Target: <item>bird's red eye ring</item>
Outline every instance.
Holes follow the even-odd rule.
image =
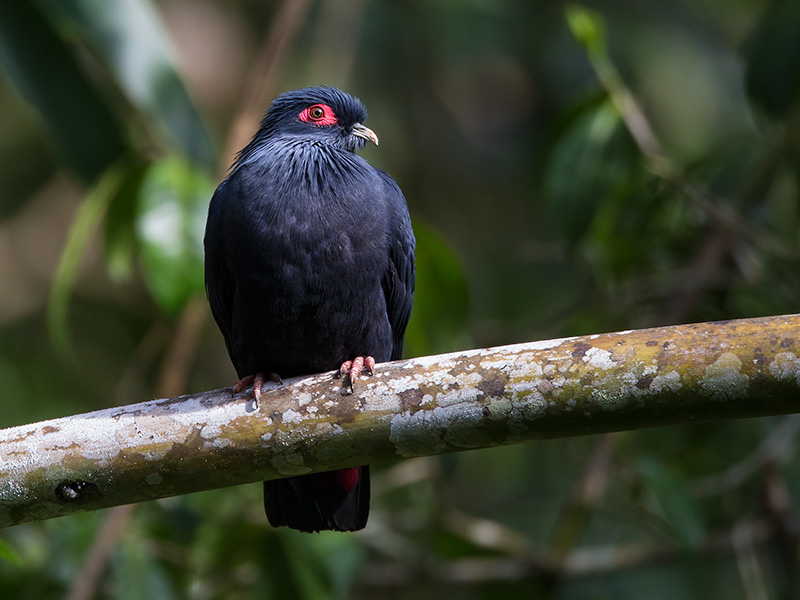
[[[303,109],[297,117],[302,121],[317,126],[327,126],[336,124],[338,121],[333,111],[328,105],[322,104],[316,104]]]

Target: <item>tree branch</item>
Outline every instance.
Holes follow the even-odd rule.
[[[374,377],[359,381],[355,395],[341,396],[342,384],[329,373],[286,381],[284,385],[265,392],[258,411],[245,394],[231,398],[230,388],[96,411],[0,431],[0,526],[227,486],[385,460],[488,447],[534,440],[702,421],[792,413],[800,410],[800,315],[668,327],[560,339],[407,360],[380,365]]]

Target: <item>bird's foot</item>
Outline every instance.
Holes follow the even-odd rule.
[[[282,386],[282,378],[276,373],[270,373],[266,375],[262,373],[258,373],[253,375],[249,375],[242,378],[233,386],[233,395],[237,394],[251,385],[253,386],[254,408],[258,409],[263,385],[268,381],[272,381]]]
[[[342,394],[347,395],[354,393],[354,385],[363,370],[366,370],[368,375],[373,375],[376,362],[372,356],[359,356],[350,361],[345,361],[341,366],[338,372],[339,378],[348,375]]]

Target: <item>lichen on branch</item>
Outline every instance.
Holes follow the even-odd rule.
[[[552,438],[702,421],[792,413],[800,410],[800,316],[789,315],[601,334],[452,353],[379,365],[374,376],[360,380],[354,395],[342,396],[342,383],[329,373],[290,380],[266,389],[258,410],[247,393],[232,397],[230,388],[119,407],[0,430],[0,526],[227,486],[373,462]]]

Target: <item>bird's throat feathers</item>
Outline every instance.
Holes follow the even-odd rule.
[[[246,177],[259,186],[278,195],[307,193],[315,196],[326,195],[333,190],[350,189],[363,186],[375,178],[375,171],[364,159],[350,151],[322,142],[310,141],[290,136],[262,140],[262,143],[248,147],[247,152],[242,154],[234,167],[234,171],[241,170]]]

